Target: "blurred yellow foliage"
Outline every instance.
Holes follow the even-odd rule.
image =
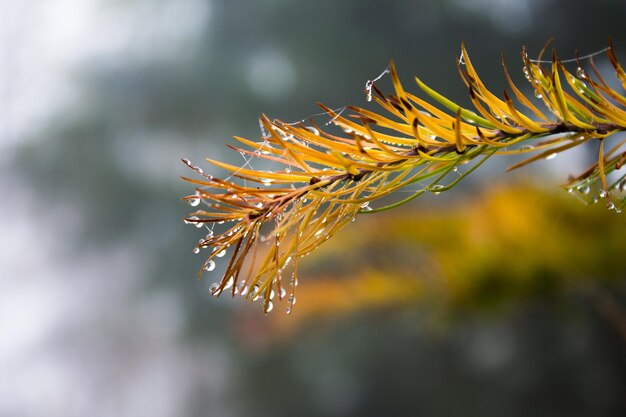
[[[626,224],[622,217],[600,205],[583,206],[564,193],[556,196],[529,185],[519,183],[492,187],[482,194],[470,198],[444,201],[429,206],[406,208],[402,212],[380,213],[375,216],[361,216],[347,230],[314,254],[303,266],[309,279],[297,291],[298,305],[291,317],[279,315],[272,318],[278,328],[289,328],[304,320],[370,309],[406,307],[410,305],[425,305],[447,312],[470,309],[488,309],[538,297],[549,297],[584,288],[588,284],[625,282],[624,266]]]

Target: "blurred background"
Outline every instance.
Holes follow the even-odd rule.
[[[593,160],[594,149],[584,149],[502,176],[511,159],[497,158],[448,195],[421,198],[398,210],[373,216],[363,216],[302,263],[297,306],[289,317],[281,306],[265,317],[260,305],[207,295],[212,279],[195,280],[202,260],[191,251],[203,233],[181,221],[190,209],[180,198],[194,191],[178,177],[190,174],[179,158],[186,157],[209,171],[205,156],[241,164],[242,157],[225,146],[234,134],[256,140],[260,135],[257,117],[262,113],[290,122],[319,112],[316,101],[331,106],[366,105],[363,87],[394,59],[406,89],[414,91],[413,74],[462,103],[468,102],[454,63],[464,40],[484,81],[497,93],[505,86],[499,58],[502,51],[516,80],[523,81],[519,52],[525,44],[533,55],[552,36],[562,59],[601,50],[611,34],[622,62],[626,62],[626,3],[614,0],[388,0],[299,1],[187,0],[1,0],[0,5],[0,184],[4,197],[0,210],[0,416],[320,416],[509,415],[621,416],[626,415],[625,218],[599,205],[586,207],[557,186]],[[388,76],[376,84],[390,92]]]

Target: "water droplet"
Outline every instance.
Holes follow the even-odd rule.
[[[198,254],[200,252],[200,248],[198,247],[194,247],[193,249],[193,253],[196,254]]]
[[[220,258],[225,256],[226,252],[226,250],[224,249],[220,251],[216,254],[217,255],[215,256]]]
[[[194,207],[199,205],[201,200],[199,197],[194,197],[187,200],[187,201],[189,205]]]
[[[286,289],[283,287],[281,287],[280,290],[280,299],[283,299],[286,295]]]
[[[221,292],[219,283],[212,283],[209,289],[209,293],[212,295],[219,295]]]
[[[272,311],[273,307],[273,302],[269,300],[265,300],[264,303],[263,307],[265,314],[266,314]]]
[[[288,302],[292,305],[296,304],[296,299],[295,295],[291,294],[288,298]]]
[[[320,229],[315,232],[315,236],[318,237],[324,232],[324,228],[322,228]]]
[[[520,150],[525,151],[530,151],[534,149],[534,146],[532,145],[524,145],[520,147]]]
[[[590,187],[588,186],[580,186],[578,189],[579,192],[583,194],[589,194],[590,192]]]
[[[551,160],[554,159],[557,155],[557,153],[552,153],[548,155],[544,158],[547,160]]]
[[[365,201],[367,202],[364,202],[360,204],[360,208],[365,209],[367,209],[369,206],[369,201]]]
[[[292,310],[292,309],[291,307],[287,307],[286,310],[286,314],[289,314],[287,315],[291,314]]]
[[[608,195],[607,191],[604,189],[602,189],[599,193],[599,197],[602,198],[606,198]]]
[[[187,224],[192,224],[197,225],[197,223],[196,221],[200,219],[196,216],[192,216],[184,220],[184,223]]]
[[[613,202],[609,202],[607,205],[607,207],[609,210],[613,210],[617,208],[616,207],[614,203]]]
[[[248,286],[244,284],[240,289],[240,293],[243,297],[244,296],[248,293],[249,289],[249,287]]]
[[[543,98],[542,94],[537,90],[535,90],[534,95],[535,97],[539,99]]]
[[[320,133],[318,129],[314,127],[310,126],[307,126],[306,129],[313,133],[315,135],[319,136]]]
[[[285,267],[291,262],[292,258],[291,256],[288,256],[284,263],[283,267]]]
[[[587,77],[586,73],[581,67],[577,67],[576,71],[576,75],[580,78],[585,78]]]
[[[284,172],[287,174],[290,174],[291,173],[291,169],[289,168],[285,168]]]
[[[267,186],[271,185],[272,181],[272,179],[265,178],[261,178],[261,182],[265,185]]]
[[[257,294],[252,298],[252,301],[256,301],[260,298],[260,294],[257,293],[259,288],[259,287],[256,283],[252,288],[251,292],[249,293],[253,294]]]
[[[273,299],[275,296],[275,292],[273,289],[271,290],[270,291],[269,299]]]
[[[209,271],[209,272],[214,270],[216,266],[216,264],[213,260],[209,260],[204,267],[204,270]]]
[[[234,278],[232,275],[226,282],[226,283],[223,288],[226,289],[228,289],[232,287],[234,283]]]
[[[436,184],[431,187],[431,192],[435,195],[439,195],[442,191],[439,190],[441,190],[445,187],[444,186],[440,184]],[[439,191],[437,191],[438,189]]]
[[[182,162],[189,166],[191,166],[191,162],[190,160],[186,158],[182,158]]]
[[[212,230],[208,230],[208,232],[206,236],[205,235],[205,240],[209,240],[213,238],[213,232]]]

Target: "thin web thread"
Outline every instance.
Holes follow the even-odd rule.
[[[571,59],[563,60],[559,61],[562,63],[570,63],[577,62],[580,60],[585,60],[601,54],[609,50],[610,48],[611,47],[606,47],[600,50],[583,56]],[[535,63],[543,63],[550,64],[553,62],[550,60],[541,60],[529,59],[530,62]]]

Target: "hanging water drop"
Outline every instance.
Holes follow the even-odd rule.
[[[198,197],[194,197],[187,200],[187,201],[189,205],[194,207],[199,205],[200,203],[200,198]]]
[[[544,158],[547,160],[551,160],[554,159],[557,155],[557,153],[552,153],[548,155]]]
[[[216,266],[216,265],[215,261],[211,260],[209,260],[204,267],[204,270],[209,272],[214,270]]]
[[[272,311],[273,307],[273,302],[269,300],[265,300],[263,307],[265,314],[266,314]]]
[[[254,296],[251,301],[255,301],[262,297],[261,296],[258,292],[259,290],[259,286],[256,284],[254,284],[254,285],[250,291],[250,294],[253,294]]]
[[[580,186],[578,189],[579,192],[586,195],[590,193],[590,187],[588,186]]]
[[[586,73],[581,67],[577,67],[576,71],[576,75],[580,78],[585,78],[587,77]]]
[[[223,288],[226,289],[228,289],[233,286],[234,282],[234,278],[232,275],[226,282]]]
[[[535,90],[534,95],[535,97],[539,99],[543,98],[542,94],[537,90]]]
[[[200,252],[200,248],[198,247],[194,247],[193,249],[193,253],[196,254],[198,254]]]
[[[226,250],[224,249],[220,251],[216,254],[217,255],[215,256],[220,258],[225,256],[226,252]]]
[[[212,283],[209,289],[209,293],[212,295],[219,295],[221,292],[219,283]]]
[[[438,195],[443,191],[441,191],[444,187],[444,186],[440,184],[436,184],[431,187],[431,191],[434,195]]]
[[[286,295],[286,289],[283,287],[281,287],[280,290],[280,299],[283,299]]]
[[[608,195],[607,191],[604,189],[602,189],[599,193],[599,197],[602,198],[606,198]]]
[[[320,133],[318,129],[314,127],[310,126],[307,126],[306,129],[313,133],[315,135],[319,136]]]
[[[288,298],[288,303],[289,301],[290,305],[292,305],[296,304],[296,299],[295,295],[291,294]]]
[[[249,289],[249,287],[245,284],[241,286],[240,290],[240,294],[243,296],[244,296],[248,293]]]
[[[188,218],[183,220],[185,224],[197,224],[197,220],[199,220],[200,219],[196,216],[192,216]]]

